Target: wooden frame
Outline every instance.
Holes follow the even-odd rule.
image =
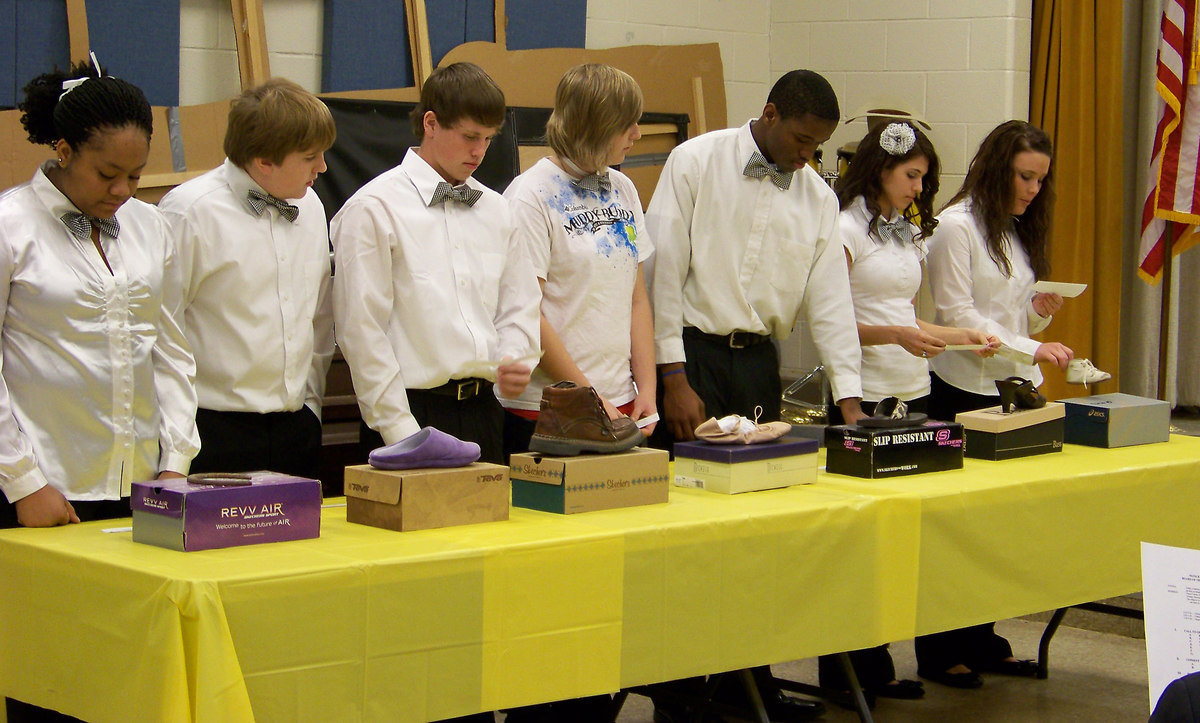
[[[236,43],[241,84],[243,90],[256,86],[270,78],[270,71],[262,0],[230,0]]]

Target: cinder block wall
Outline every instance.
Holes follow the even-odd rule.
[[[945,198],[960,185],[967,163],[985,134],[1002,120],[1027,117],[1030,70],[1031,0],[590,0],[588,7],[587,47],[698,42],[719,42],[725,69],[729,125],[737,125],[759,113],[772,83],[787,70],[804,66],[825,74],[837,90],[845,117],[871,102],[900,102],[924,116],[935,126],[932,136],[943,162]],[[861,122],[841,127],[828,144],[833,149],[862,136],[866,124]]]
[[[240,85],[232,16],[228,0],[181,0],[180,37],[180,105],[188,105],[206,103],[233,97],[240,92]],[[263,0],[269,60],[272,73],[289,78],[312,92],[320,92],[322,52],[323,0]],[[398,52],[407,52],[407,48],[399,48]]]

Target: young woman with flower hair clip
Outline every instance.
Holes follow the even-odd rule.
[[[872,128],[860,142],[845,174],[835,183],[840,207],[839,225],[846,256],[862,352],[863,410],[870,415],[881,400],[895,395],[914,412],[926,412],[930,389],[928,359],[943,352],[947,344],[987,344],[980,354],[992,355],[997,339],[977,330],[934,325],[917,318],[913,302],[920,285],[926,240],[937,225],[931,205],[939,187],[939,159],[928,137],[908,122],[893,122]],[[887,645],[850,652],[856,675],[868,696],[916,699],[925,693],[920,682],[897,679]],[[849,687],[835,655],[818,660],[821,686],[840,691]],[[831,405],[831,423],[842,423],[836,405]]]
[[[917,318],[913,302],[920,285],[926,242],[937,225],[931,205],[939,187],[939,159],[928,137],[908,122],[894,122],[872,128],[860,142],[846,173],[839,178],[835,186],[841,210],[839,224],[848,267],[859,335],[863,350],[862,371],[864,411],[886,397],[897,396],[914,412],[924,412],[930,391],[930,380],[927,360],[943,352],[947,344],[978,344],[993,345],[979,353],[990,355],[999,341],[975,329],[936,325]]]

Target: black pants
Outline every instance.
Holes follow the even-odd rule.
[[[314,479],[319,478],[322,431],[320,419],[308,408],[303,406],[294,412],[259,413],[198,409],[196,419],[202,448],[190,467],[192,472],[241,472],[265,470]]]
[[[915,641],[915,648],[918,670],[940,672],[961,664],[973,669],[987,663],[1012,657],[1012,650],[1007,640],[994,632],[994,622],[975,626],[917,637]],[[974,410],[999,404],[999,397],[977,394],[963,390],[946,382],[935,374],[931,374],[931,392],[929,410],[930,417],[945,421],[953,421],[958,412]]]
[[[686,359],[684,369],[690,386],[704,403],[706,417],[720,417],[735,414],[754,420],[756,407],[762,407],[760,422],[778,421],[781,417],[782,386],[780,377],[778,353],[773,343],[766,342],[739,349],[685,327],[683,337]],[[668,424],[659,423],[649,441],[650,446],[670,451],[675,441]],[[658,409],[663,409],[663,384],[660,378],[658,386]]]
[[[691,328],[684,328],[683,340],[686,357],[684,369],[690,386],[704,403],[706,417],[719,417],[735,414],[754,420],[757,407],[761,407],[760,422],[778,421],[781,417],[782,388],[777,348],[770,341],[741,348],[731,348],[727,342],[702,334]],[[779,696],[780,689],[768,666],[761,666],[751,670],[764,701]],[[743,692],[735,675],[725,675],[717,692],[717,698],[735,705],[743,702]],[[668,424],[658,424],[651,440],[652,446],[669,450],[674,443]],[[672,687],[678,694],[691,694],[697,688],[695,679],[660,684]],[[662,409],[662,382],[659,386],[659,408]],[[655,699],[656,707],[662,702]],[[651,686],[652,699],[655,686]]]
[[[536,422],[517,415],[505,410],[503,425],[503,452],[506,463],[512,454],[522,453],[528,451],[530,442],[536,426]]]
[[[894,666],[887,644],[871,648],[849,651],[849,657],[856,676],[862,688],[869,690],[880,687],[896,679]],[[847,690],[849,686],[836,655],[823,655],[818,658],[819,683],[822,687],[837,690]],[[906,402],[910,412],[926,413],[930,397],[926,395]],[[828,404],[830,425],[839,425],[845,423],[840,409],[831,399]],[[878,403],[864,401],[860,404],[865,414],[872,415]]]
[[[944,381],[936,374],[931,372],[931,391],[928,411],[930,418],[942,421],[954,422],[956,413],[1000,405],[999,395],[986,395],[978,394],[961,389]]]
[[[430,426],[465,441],[471,441],[480,445],[481,451],[480,461],[504,465],[506,461],[503,442],[504,412],[494,395],[490,385],[482,386],[479,393],[467,399],[459,401],[455,397],[421,390],[406,390],[411,412],[421,427]],[[363,423],[360,428],[360,451],[364,459],[369,452],[384,445],[380,434]]]

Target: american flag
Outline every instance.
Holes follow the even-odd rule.
[[[1167,0],[1163,12],[1157,61],[1156,84],[1160,100],[1160,118],[1155,135],[1152,160],[1152,183],[1143,208],[1139,275],[1151,284],[1157,283],[1161,275],[1167,238],[1172,240],[1172,254],[1177,254],[1200,242],[1200,166],[1197,162],[1200,155],[1200,85],[1197,81],[1200,59],[1200,39],[1196,32],[1196,0]]]

